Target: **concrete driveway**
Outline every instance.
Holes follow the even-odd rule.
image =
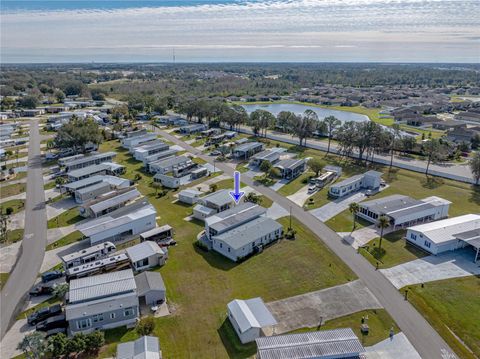
[[[392,338],[388,338],[370,347],[365,348],[366,350],[366,358],[369,359],[422,359],[418,353],[407,338],[404,333],[397,333]]]
[[[332,201],[321,207],[308,211],[315,217],[324,222],[332,218],[348,208],[350,203],[357,202],[357,203],[367,198],[363,192],[357,192],[349,196],[345,197]]]
[[[364,245],[370,241],[376,238],[380,237],[380,230],[377,226],[373,225],[371,226],[365,227],[355,231],[351,232],[337,232],[343,239],[343,240],[351,245],[356,249]],[[393,228],[384,229],[384,235],[388,233],[392,232]]]
[[[59,201],[52,203],[48,204],[46,207],[47,214],[47,218],[48,220],[55,217],[68,210],[77,206],[79,206],[78,205],[73,198],[66,198]]]
[[[446,253],[436,256],[429,256],[402,264],[391,268],[380,270],[390,281],[397,289],[410,285],[452,278],[474,275],[480,275],[480,264],[473,263],[474,257],[474,251],[468,248],[460,250]]]
[[[36,327],[28,325],[26,318],[16,321],[4,336],[0,344],[0,358],[13,358],[23,353],[16,349],[18,344],[23,338],[27,334],[32,333]]]
[[[289,215],[289,212],[285,209],[276,203],[273,203],[271,207],[267,209],[267,211],[266,215],[270,218],[274,219],[275,220],[279,218],[284,217]]]
[[[288,199],[300,206],[303,206],[305,202],[308,198],[314,194],[315,193],[308,193],[308,189],[309,185],[307,184],[298,191],[295,193],[289,196],[287,196]]]
[[[323,322],[339,317],[358,312],[367,309],[383,308],[370,291],[360,279],[349,283],[280,300],[272,302],[266,304],[278,323],[275,327],[275,333],[279,334],[302,328],[319,326],[320,320]]]

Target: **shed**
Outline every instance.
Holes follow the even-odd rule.
[[[117,348],[117,352],[116,359],[162,359],[162,354],[160,348],[159,342],[157,337],[149,336],[144,336],[136,340],[118,344]]]
[[[133,246],[126,249],[127,254],[131,261],[133,266],[134,270],[139,271],[148,269],[154,267],[164,265],[167,258],[167,252],[162,249],[156,242],[152,241],[145,241]]]
[[[146,271],[139,274],[134,277],[137,288],[137,295],[139,299],[140,304],[150,305],[156,305],[165,302],[166,298],[166,288],[162,277],[159,272]]]
[[[195,190],[196,189],[187,189],[179,192],[178,196],[178,200],[181,202],[192,205],[193,204],[195,204],[203,193],[203,192]]]

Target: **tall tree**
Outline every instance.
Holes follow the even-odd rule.
[[[286,133],[290,124],[295,117],[295,113],[288,111],[280,111],[282,112],[278,113],[277,118],[276,125],[281,128],[284,133]]]
[[[377,226],[379,227],[381,232],[380,235],[379,245],[379,249],[381,249],[384,231],[385,229],[389,227],[390,223],[389,219],[387,216],[383,215],[381,215],[378,220]]]
[[[473,156],[469,162],[469,165],[473,175],[475,182],[476,185],[478,185],[480,180],[480,152],[476,152]]]
[[[349,210],[353,217],[353,222],[352,233],[354,229],[355,231],[356,223],[356,216],[359,210],[359,206],[358,203],[354,202],[353,202],[349,204]]]
[[[322,169],[323,167],[323,163],[320,159],[313,157],[308,161],[308,165],[310,169],[314,172],[315,172],[316,177],[318,177],[319,173]]]
[[[400,126],[397,124],[393,124],[392,126],[391,139],[390,154],[391,152],[390,165],[390,169],[392,168],[394,155],[395,150],[397,141],[400,137],[401,132],[400,130]]]
[[[41,332],[36,331],[29,334],[27,334],[23,337],[22,341],[18,344],[17,349],[22,351],[28,359],[29,358],[34,359],[38,359],[43,358],[47,349],[47,343],[44,336]]]
[[[435,139],[430,139],[423,144],[423,152],[427,159],[427,164],[425,173],[428,177],[430,165],[432,163],[437,163],[441,161],[445,158],[447,149],[445,144],[442,144],[439,140]]]
[[[73,149],[74,153],[85,152],[87,145],[91,143],[96,145],[100,144],[102,140],[102,136],[97,123],[93,119],[89,118],[82,120],[74,116],[69,123],[63,125],[57,132],[55,139],[55,146],[62,149]]]
[[[341,124],[341,121],[336,118],[337,117],[332,116],[328,116],[322,121],[325,125],[327,130],[328,138],[328,140],[327,155],[330,151],[331,141],[336,130]]]

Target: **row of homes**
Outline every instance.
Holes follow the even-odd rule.
[[[289,180],[295,178],[304,172],[307,166],[307,163],[305,159],[287,158],[281,158],[284,151],[284,149],[280,148],[273,148],[264,150],[253,155],[250,160],[250,164],[254,166],[260,166],[263,162],[267,162],[275,168],[277,168],[280,172],[280,176],[285,179]]]

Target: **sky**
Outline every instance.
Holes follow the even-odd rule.
[[[480,0],[251,0],[56,0],[0,0],[0,59],[2,63],[75,62],[173,62],[174,53],[176,62],[389,62],[480,63]]]

